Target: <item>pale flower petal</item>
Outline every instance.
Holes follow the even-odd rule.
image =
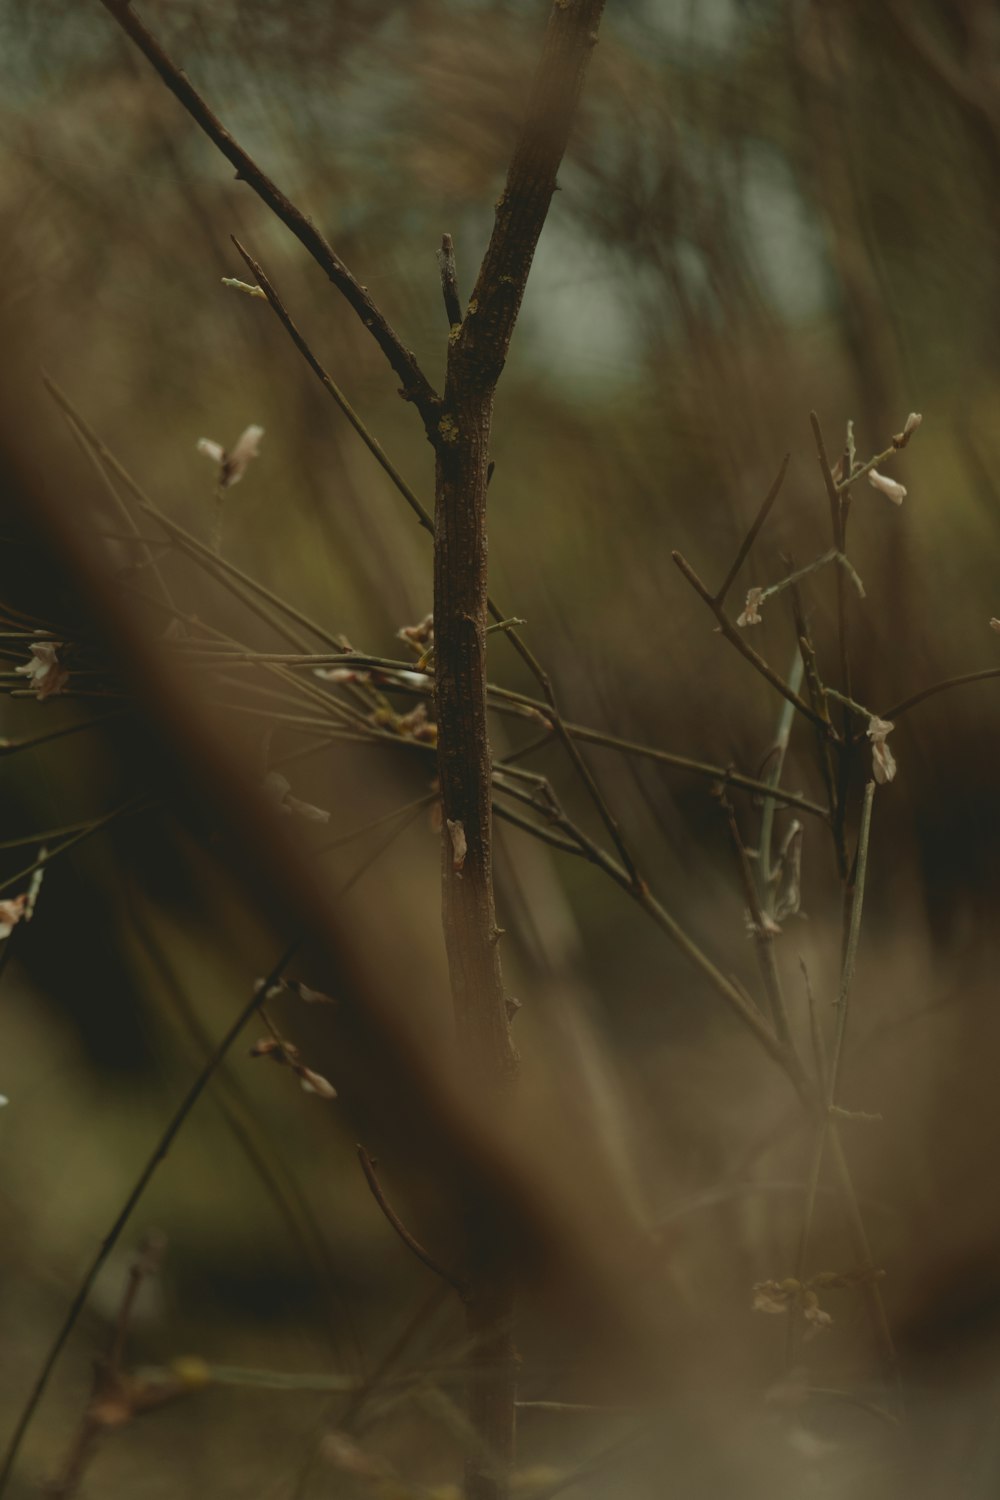
[[[792,1299],[789,1290],[774,1281],[766,1281],[754,1285],[753,1292],[752,1309],[757,1312],[775,1315],[787,1314]]]
[[[869,721],[867,732],[872,747],[873,775],[878,784],[886,784],[894,779],[897,769],[895,759],[886,742],[887,736],[895,728],[893,723],[874,716]]]
[[[736,622],[737,626],[741,628],[762,623],[759,609],[759,604],[764,592],[763,588],[753,587],[748,590],[745,609],[739,616]]]
[[[243,476],[250,461],[258,456],[260,441],[264,433],[264,428],[257,425],[250,425],[242,433],[233,447],[226,456],[223,483],[225,487],[230,487],[238,482]]]
[[[43,641],[34,643],[30,647],[31,661],[14,668],[15,674],[26,676],[30,689],[40,701],[65,691],[69,678],[69,673],[59,662],[56,651],[62,647],[62,642]]]
[[[900,505],[907,494],[907,490],[901,483],[881,474],[873,468],[867,475],[869,484],[884,494],[896,504]]]
[[[995,617],[991,617],[989,624],[992,629],[1000,634],[1000,619]]]
[[[196,444],[197,451],[205,455],[220,467],[225,461],[225,451],[220,443],[201,437]]]
[[[325,1099],[333,1099],[337,1097],[337,1092],[333,1085],[323,1076],[307,1067],[301,1065],[296,1068],[303,1091],[314,1094]]]
[[[229,451],[216,441],[205,438],[198,439],[196,448],[219,466],[218,483],[222,489],[230,488],[242,478],[250,461],[258,455],[260,440],[264,434],[263,426],[250,425],[243,432]]]
[[[26,916],[27,902],[27,895],[23,894],[15,898],[8,900],[0,900],[0,940],[8,938],[17,924]]]

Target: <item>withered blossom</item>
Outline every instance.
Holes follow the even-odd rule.
[[[736,623],[739,628],[760,624],[762,620],[759,610],[760,601],[764,592],[763,588],[753,587],[747,591],[745,610],[738,616]]]
[[[886,742],[887,736],[894,728],[894,723],[874,716],[869,721],[867,732],[872,748],[873,774],[876,781],[880,784],[886,784],[894,779],[897,769],[896,761]]]
[[[300,1079],[301,1086],[304,1092],[311,1093],[325,1099],[333,1099],[337,1097],[336,1090],[326,1078],[305,1066],[300,1064],[294,1068]]]
[[[887,496],[895,505],[900,505],[907,494],[906,488],[900,483],[872,469],[867,475],[869,484]]]
[[[355,683],[364,684],[370,682],[371,676],[370,672],[344,667],[337,667],[327,668],[319,667],[313,669],[314,675],[319,679],[339,685],[346,685]]]
[[[30,647],[31,661],[14,668],[15,673],[28,678],[28,687],[40,701],[65,691],[69,678],[69,673],[58,660],[57,652],[64,643],[53,641],[34,642]]]
[[[239,482],[252,459],[258,456],[260,441],[264,433],[264,427],[251,425],[245,429],[231,449],[227,451],[216,441],[204,438],[198,440],[196,448],[219,466],[219,482],[220,488],[227,489]]]
[[[410,626],[403,626],[397,632],[397,638],[409,644],[420,654],[425,654],[433,645],[434,636],[433,625],[433,615],[429,613],[418,624]]]
[[[447,819],[447,826],[452,848],[452,869],[458,873],[463,869],[467,852],[467,841],[464,826],[461,820]]]
[[[799,913],[801,906],[801,865],[803,826],[796,818],[791,823],[780,853],[775,875],[777,891],[774,906],[774,918],[779,923]]]
[[[328,1079],[309,1067],[303,1062],[298,1048],[289,1041],[272,1036],[260,1039],[249,1049],[251,1057],[268,1057],[276,1064],[289,1067],[298,1077],[303,1091],[328,1100],[337,1098],[337,1091]]]
[[[780,1281],[771,1280],[755,1284],[753,1288],[752,1307],[754,1311],[774,1315],[788,1314],[794,1307],[810,1325],[813,1334],[831,1326],[833,1321],[832,1316],[820,1306],[814,1283],[823,1281],[821,1277],[814,1278],[812,1283],[804,1283],[793,1276]],[[845,1278],[829,1279],[823,1285],[845,1285]]]
[[[395,725],[398,732],[418,742],[432,744],[437,744],[438,729],[437,724],[430,719],[426,702],[421,702],[406,714],[398,716]]]

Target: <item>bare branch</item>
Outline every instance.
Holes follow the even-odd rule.
[[[412,351],[406,349],[364,286],[360,284],[315,225],[284,194],[228,132],[198,92],[139,19],[128,0],[100,0],[108,12],[141,51],[155,71],[200,128],[235,168],[238,180],[244,180],[299,241],[337,288],[368,330],[402,383],[401,394],[415,405],[430,436],[435,430],[440,400],[420,368]]]

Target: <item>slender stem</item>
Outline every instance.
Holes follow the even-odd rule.
[[[316,226],[284,194],[228,132],[198,92],[139,19],[128,0],[100,0],[108,12],[131,39],[190,116],[236,170],[238,174],[299,241],[359,317],[401,381],[405,396],[415,404],[429,433],[435,429],[439,400],[411,352],[407,349],[364,287],[359,283]]]
[[[790,454],[786,453],[783,459],[778,473],[740,547],[722,585],[714,597],[714,601],[721,609],[732,585],[756,538],[764,524],[782,487],[790,459]]]
[[[830,1063],[827,1090],[827,1106],[832,1107],[836,1102],[836,1093],[847,1025],[849,996],[853,979],[860,933],[865,889],[872,811],[876,783],[872,780],[867,783],[862,804],[852,902],[837,1005],[837,1025]]]
[[[136,1207],[160,1164],[166,1157],[174,1140],[229,1050],[257,1009],[267,989],[279,979],[300,945],[298,938],[278,960],[262,987],[256,989],[207,1059],[178,1106],[139,1175],[80,1283],[17,1421],[0,1469],[0,1497],[4,1494],[25,1435],[46,1389],[53,1370],[87,1300],[98,1275],[117,1244]]]
[[[433,535],[433,517],[402,476],[337,384],[325,369],[292,319],[280,297],[261,266],[237,239],[233,237],[235,247],[256,278],[272,310],[302,356],[417,517],[419,524]]]
[[[98,718],[80,721],[36,735],[14,740],[0,739],[0,758],[40,746],[47,743],[119,720],[127,713],[127,709],[117,709]]]
[[[885,710],[881,717],[894,721],[917,705],[938,694],[972,683],[993,679],[1000,677],[1000,668],[993,668],[957,676],[935,683]]]
[[[774,795],[768,795],[763,800],[758,862],[759,882],[763,906],[769,915],[773,915],[772,844],[776,799]],[[782,706],[772,754],[767,769],[766,782],[776,790],[783,771],[794,715],[794,705],[787,700]],[[800,651],[796,650],[787,681],[793,692],[799,692],[804,672],[804,663]]]
[[[746,642],[741,631],[730,622],[721,606],[707,588],[696,572],[679,551],[673,551],[672,558],[679,570],[711,610],[717,620],[722,634],[771,686],[790,702],[808,720],[813,723],[826,735],[832,732],[830,726],[796,693],[791,691],[783,680]]]
[[[376,1163],[360,1143],[356,1149],[360,1164],[372,1195],[385,1218],[401,1240],[416,1258],[430,1270],[449,1284],[462,1298],[466,1296],[468,1289],[465,1281],[446,1268],[430,1254],[407,1228],[387,1200],[375,1170]]]
[[[100,831],[118,818],[145,809],[153,804],[150,794],[144,793],[87,824],[78,831],[65,839],[54,848],[45,850],[29,865],[0,881],[0,893],[23,881],[64,853]]]
[[[723,793],[719,800],[727,822],[730,836],[736,856],[753,930],[760,968],[776,1034],[786,1047],[791,1048],[791,1037],[775,954],[773,926],[763,906],[731,802]]]

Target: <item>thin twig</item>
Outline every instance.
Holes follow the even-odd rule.
[[[378,1206],[392,1228],[414,1256],[435,1274],[447,1282],[463,1298],[467,1295],[468,1289],[466,1282],[438,1262],[416,1239],[403,1223],[387,1200],[375,1170],[375,1163],[363,1146],[358,1144],[356,1149],[359,1161],[370,1190]]]
[[[791,1048],[791,1037],[774,950],[774,924],[762,906],[759,892],[731,802],[720,789],[718,800],[726,818],[730,836],[736,856],[757,949],[760,968],[775,1030],[784,1045]]]
[[[929,698],[943,692],[968,684],[1000,677],[1000,668],[994,668],[961,675],[935,683],[885,710],[881,717],[894,720]]]
[[[778,473],[740,547],[723,583],[714,597],[714,601],[721,609],[724,605],[726,597],[757,536],[765,523],[782,487],[791,455],[786,452]]]
[[[278,981],[300,946],[301,939],[296,939],[286,950],[271,971],[264,985],[254,991],[207,1059],[178,1106],[139,1175],[80,1283],[17,1421],[0,1470],[0,1497],[4,1494],[23,1440],[61,1353],[87,1301],[98,1275],[117,1244],[136,1207],[160,1164],[166,1157],[176,1137],[213,1076],[244,1027],[255,1013],[267,989]]]
[[[792,692],[780,676],[748,645],[739,629],[731,623],[720,605],[693,568],[678,550],[671,554],[676,566],[711,610],[718,622],[721,633],[772,687],[795,706],[802,715],[826,734],[832,734],[831,727],[796,693]]]
[[[291,231],[340,292],[367,329],[401,381],[403,395],[414,403],[429,433],[435,429],[440,400],[420,368],[411,350],[407,350],[365,288],[360,284],[314,224],[284,194],[228,132],[198,92],[139,19],[128,0],[100,0],[108,12],[131,39],[191,117],[236,170],[239,179],[245,181],[282,223]]]

